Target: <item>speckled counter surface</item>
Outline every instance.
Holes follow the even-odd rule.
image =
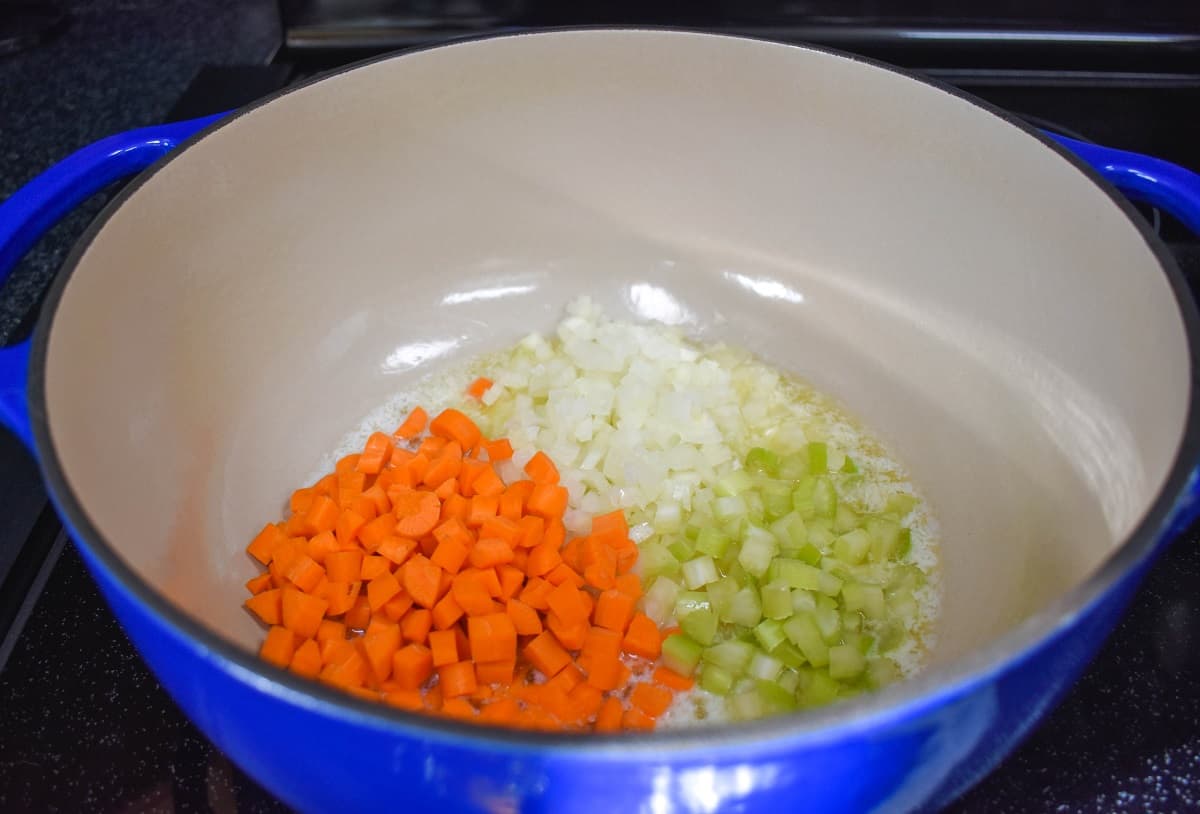
[[[135,127],[158,123],[202,64],[255,63],[269,59],[280,41],[276,5],[272,0],[56,0],[71,15],[67,30],[46,45],[0,58],[0,200],[69,153],[100,138]],[[23,314],[35,302],[70,246],[70,235],[78,233],[103,204],[95,200],[64,221],[29,255],[0,292],[0,342],[8,338]]]

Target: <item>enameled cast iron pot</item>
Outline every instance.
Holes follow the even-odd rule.
[[[1158,548],[1195,513],[1197,314],[1172,259],[1108,180],[1200,227],[1200,186],[1192,174],[1153,159],[1052,140],[955,91],[857,58],[761,41],[664,30],[575,30],[480,39],[373,61],[301,86],[227,118],[137,131],[85,149],[34,181],[0,208],[0,270],[6,271],[51,220],[111,179],[148,167],[96,220],[57,279],[31,347],[8,349],[0,359],[3,417],[38,456],[53,500],[116,615],[164,686],[219,748],[284,801],[308,811],[407,810],[569,811],[900,810],[946,803],[997,763],[1063,693],[1109,631]],[[420,717],[358,701],[262,664],[253,653],[260,631],[242,608],[246,541],[359,418],[433,368],[552,326],[566,301],[585,292],[619,316],[672,321],[703,338],[730,339],[835,394],[893,446],[941,518],[944,599],[937,646],[922,676],[860,700],[809,713],[720,728],[598,738],[516,733]]]

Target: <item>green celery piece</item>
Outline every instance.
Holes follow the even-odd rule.
[[[842,587],[842,595],[846,610],[855,611],[861,611],[865,616],[875,619],[882,619],[886,612],[885,602],[882,588],[877,585],[872,585],[863,583],[847,582]]]
[[[733,639],[718,643],[703,650],[701,657],[706,664],[714,664],[727,670],[736,676],[743,674],[751,659],[756,649],[751,643]]]
[[[817,479],[811,475],[806,475],[797,482],[792,494],[793,508],[798,513],[806,520],[811,517],[816,515],[816,508],[814,500],[814,495]]]
[[[738,496],[753,486],[753,480],[750,473],[744,470],[735,470],[718,479],[713,489],[718,497]]]
[[[866,668],[866,659],[856,646],[848,644],[831,647],[828,652],[830,677],[836,680],[852,679],[862,674]]]
[[[792,512],[791,484],[785,481],[771,480],[762,483],[760,487],[760,493],[764,506],[766,517],[769,521],[773,521]]]
[[[784,667],[780,660],[761,651],[756,651],[752,657],[748,669],[748,674],[753,678],[764,681],[774,682],[778,678]]]
[[[847,455],[840,471],[847,474],[854,474],[860,472],[856,464],[851,457]]]
[[[795,696],[795,687],[783,686],[782,679],[775,681],[769,681],[759,680],[756,685],[757,691],[763,703],[766,714],[780,714],[794,711],[797,707]],[[795,677],[795,672],[790,674]]]
[[[808,466],[808,456],[806,452],[789,454],[780,458],[778,469],[778,475],[781,479],[795,481],[801,479],[809,473]]]
[[[754,628],[754,636],[763,649],[769,652],[774,651],[780,644],[785,642],[786,636],[783,630],[783,625],[779,621],[769,619],[762,622]]]
[[[900,518],[904,518],[915,508],[918,503],[918,499],[913,495],[905,493],[895,493],[889,497],[886,506],[885,511],[894,514]]]
[[[760,591],[763,615],[769,619],[779,620],[789,618],[793,612],[793,608],[791,592],[786,582],[777,580],[763,585]]]
[[[791,587],[806,590],[815,591],[833,596],[842,588],[842,581],[835,576],[818,568],[801,561],[784,558],[776,558],[771,566],[775,569],[774,578],[783,580],[788,583]]]
[[[740,588],[736,580],[729,577],[725,577],[705,587],[712,610],[720,617],[724,617],[727,613],[734,596]]]
[[[744,721],[755,720],[767,714],[763,699],[757,689],[752,688],[736,693],[728,703],[733,720]]]
[[[806,543],[794,554],[795,558],[810,565],[816,566],[820,561],[822,557],[821,550],[811,543]]]
[[[886,658],[869,659],[867,670],[867,683],[873,688],[878,688],[894,682],[901,678],[901,673],[898,666],[893,660]]]
[[[883,621],[877,630],[878,651],[882,653],[892,650],[904,640],[905,632],[903,625],[893,620]]]
[[[864,524],[862,517],[854,510],[842,502],[838,506],[834,517],[833,530],[840,535],[861,528]]]
[[[748,512],[746,502],[741,495],[729,495],[727,496],[720,496],[712,503],[714,516],[724,524],[745,518]]]
[[[757,524],[761,524],[765,521],[766,513],[765,504],[761,495],[758,491],[747,491],[741,495],[747,507],[747,518]]]
[[[718,695],[728,695],[732,690],[735,680],[733,673],[715,664],[706,662],[701,671],[699,685],[706,691]]]
[[[674,575],[679,573],[680,563],[672,554],[667,547],[656,541],[646,541],[639,546],[639,564],[641,568],[643,581],[648,581],[660,575]]]
[[[842,633],[840,613],[836,609],[827,607],[818,607],[812,614],[822,637],[825,642],[830,645],[838,643],[841,639]]]
[[[681,619],[694,612],[702,610],[711,611],[711,606],[707,593],[703,591],[681,591],[677,596],[674,608],[674,613],[677,619]]]
[[[690,676],[700,662],[703,650],[702,645],[684,634],[674,634],[663,640],[661,658],[664,666],[683,676]]]
[[[800,689],[796,695],[802,706],[809,707],[814,707],[826,705],[837,699],[841,686],[829,676],[828,672],[824,670],[808,670],[802,677]]]
[[[827,473],[827,445],[822,442],[811,442],[807,445],[808,459],[808,468],[811,473],[819,475]]]
[[[863,618],[860,612],[842,611],[842,625],[843,629],[849,632],[857,632],[861,631]]]
[[[766,572],[778,550],[778,544],[774,536],[769,532],[756,526],[751,526],[743,539],[737,559],[746,572],[756,577],[762,577]]]
[[[757,590],[747,586],[739,590],[733,597],[728,610],[722,618],[727,621],[747,627],[752,627],[758,624],[762,618],[762,607]]]
[[[709,608],[704,610],[695,610],[678,620],[684,633],[702,645],[708,646],[713,644],[718,627],[718,618]]]
[[[820,476],[816,480],[813,490],[812,500],[815,513],[819,516],[832,518],[836,515],[838,500],[835,488],[829,478],[825,476]]]
[[[770,526],[770,530],[782,549],[789,550],[798,549],[807,543],[807,529],[803,519],[798,513],[791,509],[789,504],[789,511],[774,521]]]
[[[695,555],[693,550],[686,540],[686,538],[677,538],[667,545],[667,548],[674,558],[681,563],[692,559]]]
[[[798,612],[814,611],[817,607],[816,596],[813,592],[800,589],[794,589],[791,594],[793,613]]]
[[[863,562],[871,551],[872,541],[870,534],[864,529],[858,528],[843,534],[834,541],[833,552],[836,558],[849,565],[856,565]]]
[[[780,461],[778,456],[773,452],[761,447],[754,447],[748,453],[745,460],[745,470],[754,474],[760,474],[775,477],[778,473]]]
[[[802,613],[794,616],[784,624],[784,630],[790,641],[798,647],[807,661],[815,667],[822,667],[828,664],[828,657],[829,649],[822,637],[819,628],[810,614]]]
[[[901,560],[907,557],[911,550],[911,528],[905,527],[900,530],[894,554],[895,559]]]
[[[791,668],[786,668],[777,681],[777,686],[787,692],[794,702],[795,695],[800,683],[800,676],[798,672]]]
[[[802,652],[790,642],[786,640],[770,651],[771,655],[777,658],[788,667],[794,669],[798,669],[802,667],[806,664],[806,660]]]
[[[704,526],[699,532],[695,540],[694,549],[698,552],[709,555],[718,560],[723,556],[731,541],[729,536],[716,527],[710,526]]]
[[[893,559],[899,544],[901,527],[897,521],[887,517],[872,517],[867,522],[866,527],[872,539],[871,557],[874,562],[882,562]]]

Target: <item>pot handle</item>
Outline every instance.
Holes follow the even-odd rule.
[[[221,114],[134,130],[108,137],[81,149],[41,173],[0,204],[0,284],[6,280],[19,260],[44,232],[77,205],[115,181],[144,170],[181,143],[226,115]],[[0,422],[15,434],[32,451],[33,439],[26,397],[30,341],[25,341],[0,350]]]
[[[1049,137],[1061,144],[1087,163],[1109,182],[1129,198],[1151,204],[1169,213],[1195,233],[1200,236],[1200,175],[1172,163],[1145,155],[1088,143],[1055,134],[1046,133]]]

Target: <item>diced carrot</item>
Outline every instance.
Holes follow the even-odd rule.
[[[455,634],[453,629],[447,630],[430,631],[428,641],[432,656],[433,666],[438,667],[457,662],[460,658]]]
[[[632,619],[625,634],[623,645],[625,650],[635,655],[650,659],[657,659],[661,652],[661,642],[660,633],[653,621],[643,613],[637,613]]]
[[[589,629],[577,661],[586,670],[590,670],[591,663],[620,658],[622,641],[621,634],[601,627],[594,626]]]
[[[306,592],[311,592],[325,575],[325,569],[309,556],[306,554],[292,559],[285,574],[288,580],[297,587]]]
[[[432,612],[424,609],[415,609],[404,617],[399,625],[405,641],[420,643],[424,643],[432,627]]]
[[[469,385],[466,392],[470,396],[476,399],[481,399],[484,394],[493,384],[492,380],[485,377],[479,377]]]
[[[639,599],[642,595],[642,586],[640,577],[634,574],[623,574],[616,577],[614,589],[634,599]]]
[[[497,515],[499,499],[495,496],[489,496],[477,494],[471,498],[466,523],[468,527],[476,528],[481,527],[486,520]]]
[[[649,731],[655,729],[655,720],[636,708],[632,708],[624,711],[622,718],[622,727],[627,730]]]
[[[474,665],[469,661],[461,661],[438,667],[439,684],[444,698],[449,699],[471,694],[477,689],[477,683]]]
[[[357,471],[369,474],[378,474],[390,459],[394,446],[392,438],[383,432],[376,432],[371,434],[355,467]]]
[[[259,594],[269,589],[272,585],[270,572],[265,572],[252,578],[245,583],[246,590],[252,594]]]
[[[358,539],[366,550],[370,552],[375,552],[386,538],[394,535],[409,536],[398,530],[396,518],[390,514],[383,514],[361,526],[358,532]]]
[[[601,593],[594,609],[593,620],[596,625],[614,631],[619,634],[624,633],[634,613],[636,605],[636,599],[614,589],[609,589]]]
[[[503,590],[495,568],[483,568],[478,570],[488,595],[494,599],[502,599]]]
[[[315,637],[328,605],[326,600],[289,588],[282,589],[281,607],[282,625],[304,639]]]
[[[519,597],[522,602],[539,611],[545,611],[549,609],[547,598],[550,592],[554,590],[555,586],[540,578],[534,577],[527,581]]]
[[[417,454],[422,455],[429,459],[430,461],[439,456],[446,447],[448,443],[447,439],[434,436],[423,438],[417,449]]]
[[[484,470],[490,468],[490,464],[470,458],[464,458],[462,464],[458,479],[460,486],[460,491],[463,496],[469,498],[475,495],[474,486],[474,481]]]
[[[360,472],[338,473],[338,487],[336,495],[336,500],[340,508],[346,509],[355,497],[360,495],[364,489],[367,475]]]
[[[515,726],[521,715],[520,705],[515,699],[506,697],[494,700],[483,707],[480,711],[478,720],[482,723],[487,723],[502,726]]]
[[[405,617],[413,607],[414,603],[412,598],[402,588],[398,593],[382,605],[380,609],[385,617],[394,622],[398,622]]]
[[[564,623],[556,613],[548,611],[545,618],[545,624],[565,648],[577,650],[583,646],[590,626],[586,621],[581,621],[573,625]]]
[[[335,529],[340,510],[336,502],[324,494],[316,497],[304,515],[305,520],[315,533],[326,531],[331,531]]]
[[[315,638],[320,644],[329,639],[345,640],[345,624],[329,619],[325,619],[320,624]]]
[[[575,663],[569,663],[545,682],[545,686],[555,691],[567,694],[575,687],[584,682],[585,676]]]
[[[330,473],[321,477],[312,487],[317,496],[323,495],[331,497],[336,493],[337,487],[337,478],[336,473]]]
[[[268,523],[256,536],[247,547],[248,553],[265,566],[269,564],[276,546],[286,539],[284,532],[276,524]]]
[[[577,588],[582,588],[585,584],[585,580],[565,563],[559,563],[545,577],[547,581],[556,586],[565,583],[567,583]]]
[[[517,634],[514,624],[506,613],[502,612],[468,618],[468,634],[470,645],[470,656],[476,662],[515,661],[516,654]]]
[[[375,508],[375,516],[383,515],[387,513],[391,510],[391,502],[387,495],[386,489],[378,482],[363,492],[362,497],[371,501]]]
[[[622,575],[630,573],[638,558],[640,550],[635,546],[619,550],[617,558],[617,574]]]
[[[462,462],[461,454],[456,454],[452,451],[448,453],[444,452],[434,459],[422,475],[422,483],[432,489],[436,489],[444,483],[457,477],[461,468]]]
[[[569,583],[564,582],[551,591],[547,598],[547,602],[551,610],[567,625],[574,625],[588,620],[588,614],[579,589]]]
[[[606,590],[615,586],[616,570],[615,564],[611,565],[603,562],[596,562],[586,567],[583,574],[587,584],[600,590]]]
[[[341,550],[329,553],[326,557],[326,570],[328,578],[332,581],[346,582],[357,581],[361,579],[363,556],[362,552],[357,550]]]
[[[623,510],[616,510],[605,514],[597,515],[592,518],[592,528],[589,536],[611,547],[623,547],[624,541],[628,539],[629,530]]]
[[[457,603],[468,616],[480,616],[496,612],[496,605],[487,588],[484,575],[480,570],[470,569],[456,575],[453,582],[451,593]]]
[[[513,560],[509,566],[518,569],[524,576],[528,563],[529,553],[529,549],[519,548],[513,550]]]
[[[470,501],[459,493],[458,495],[452,495],[443,501],[442,505],[441,520],[459,519],[465,523],[470,511]]]
[[[624,709],[617,698],[609,696],[604,701],[596,716],[595,731],[607,733],[620,731]]]
[[[296,640],[295,634],[288,628],[276,625],[270,628],[259,652],[260,657],[272,664],[286,669],[291,661],[295,650]]]
[[[431,421],[428,429],[432,435],[444,438],[458,442],[463,450],[469,450],[475,447],[483,434],[471,419],[460,411],[449,407]]]
[[[371,555],[363,558],[359,578],[364,581],[368,582],[390,572],[392,564],[391,561],[384,557],[376,555]]]
[[[339,515],[335,528],[336,540],[344,547],[352,545],[365,524],[370,520],[351,508],[344,508]]]
[[[402,582],[405,589],[414,600],[416,604],[427,609],[432,609],[438,599],[442,569],[422,555],[414,555],[402,566],[403,574]]]
[[[513,551],[509,544],[502,540],[491,538],[481,538],[472,548],[469,555],[469,560],[472,566],[482,569],[495,567],[513,561]]]
[[[518,635],[536,635],[542,632],[543,627],[538,613],[530,606],[518,599],[512,598],[507,601],[506,611],[513,623]]]
[[[356,578],[352,581],[328,581],[322,596],[330,603],[326,612],[330,616],[342,615],[350,611],[357,602],[361,588],[361,582]]]
[[[474,706],[466,699],[461,697],[455,697],[444,702],[441,710],[441,714],[450,717],[462,719],[471,719],[477,717],[478,712]]]
[[[533,577],[540,577],[547,574],[563,561],[557,546],[546,541],[533,548],[530,552],[526,569],[527,574]]]
[[[437,547],[429,559],[450,574],[458,574],[470,553],[471,542],[466,542],[457,535],[437,535],[435,530],[435,535],[438,539]],[[438,527],[440,529],[451,523],[457,524],[466,534],[466,540],[471,541],[471,536],[458,520],[450,520]]]
[[[326,663],[319,676],[321,680],[338,687],[347,688],[360,687],[364,682],[368,665],[365,659],[356,648],[350,647],[344,658]]]
[[[510,564],[498,566],[495,570],[500,582],[500,591],[497,599],[507,600],[515,596],[525,582],[525,573],[519,568]]]
[[[339,475],[355,471],[355,467],[360,456],[358,453],[351,453],[339,459],[335,465],[335,474]]]
[[[430,492],[407,490],[392,495],[394,511],[398,519],[395,532],[406,537],[418,538],[432,531],[440,519],[441,505],[436,495]]]
[[[634,707],[639,709],[648,716],[656,719],[662,716],[671,705],[673,698],[671,691],[663,687],[650,683],[639,683],[634,686],[630,695],[630,702]]]
[[[428,418],[426,411],[421,407],[417,405],[401,424],[397,429],[394,434],[406,439],[412,439],[424,431]]]
[[[543,631],[525,646],[521,653],[544,675],[550,678],[571,662],[571,657],[550,631]]]
[[[304,550],[310,558],[323,566],[328,555],[333,552],[346,547],[339,544],[334,534],[329,532],[323,532],[310,538]]]
[[[576,720],[587,722],[593,720],[598,713],[603,703],[605,697],[603,693],[585,682],[582,682],[572,689],[568,696],[572,705]]]
[[[376,550],[376,554],[396,565],[403,565],[417,548],[416,542],[410,539],[393,535],[385,538]]]
[[[561,518],[566,510],[568,499],[568,493],[566,488],[555,484],[539,483],[534,487],[527,501],[526,510],[529,514],[537,515],[548,520]]]
[[[414,712],[424,709],[425,701],[422,693],[416,689],[395,689],[384,694],[384,703],[396,708]],[[393,677],[397,674],[394,666]],[[418,686],[425,681],[422,679]],[[429,675],[433,673],[431,667]]]
[[[362,638],[364,650],[376,681],[384,681],[390,677],[393,666],[393,657],[400,647],[402,640],[402,634],[399,625],[389,621],[373,620],[364,633]]]
[[[315,678],[319,673],[322,666],[322,662],[319,644],[314,640],[309,639],[303,642],[296,648],[288,665],[290,671],[307,678]]]
[[[679,692],[684,692],[692,689],[695,683],[693,678],[681,675],[664,666],[660,666],[655,669],[652,677],[655,682],[671,690]]]
[[[344,621],[348,628],[354,630],[363,630],[368,626],[372,613],[370,605],[367,597],[360,594],[357,598],[352,606],[344,615]]]
[[[600,690],[605,691],[613,690],[621,686],[624,666],[617,657],[601,659],[599,658],[591,660],[587,669],[588,673],[587,678],[588,683]]]
[[[383,574],[367,582],[367,594],[368,602],[373,613],[381,608],[401,591],[401,585],[394,575],[389,571],[385,570]]]
[[[493,441],[484,442],[483,446],[487,452],[489,461],[494,463],[505,460],[511,459],[513,454],[513,448],[509,439],[498,439]]]
[[[482,496],[495,498],[498,512],[499,497],[505,492],[505,485],[492,466],[488,464],[476,474],[472,484],[475,496]]]
[[[535,484],[557,484],[560,478],[559,471],[550,458],[543,451],[539,451],[524,465],[524,470]]]
[[[518,522],[522,534],[517,544],[521,548],[527,548],[531,549],[542,543],[545,529],[545,522],[542,518],[534,516],[523,516]]]
[[[466,613],[451,593],[441,598],[433,608],[431,614],[431,618],[434,625],[438,630],[446,630],[456,623]]]
[[[277,588],[264,591],[253,596],[245,601],[245,606],[251,611],[265,624],[274,626],[280,624],[282,619],[282,590]]]
[[[398,649],[393,657],[392,670],[392,678],[403,690],[417,690],[430,678],[433,672],[433,659],[430,649],[421,644],[408,644]]]

